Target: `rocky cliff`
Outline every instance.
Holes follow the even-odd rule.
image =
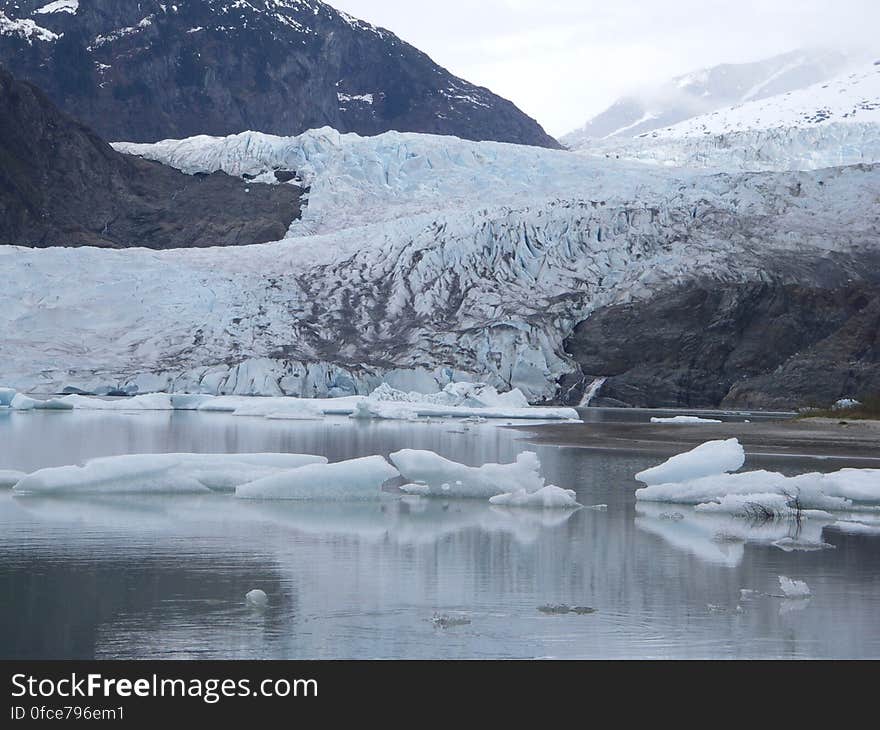
[[[293,220],[299,216],[302,190],[294,185],[255,185],[222,172],[189,176],[167,166],[118,153],[92,131],[59,111],[36,87],[18,82],[0,67],[0,243],[33,246],[76,245],[163,248],[251,244],[282,239]]]

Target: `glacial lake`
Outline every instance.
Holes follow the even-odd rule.
[[[832,524],[756,524],[673,505],[636,505],[634,473],[662,460],[651,456],[528,444],[525,433],[490,423],[357,421],[339,417],[313,421],[273,421],[211,412],[60,412],[0,413],[0,469],[34,470],[113,454],[155,452],[299,452],[326,455],[331,461],[410,448],[428,449],[469,465],[512,460],[524,449],[538,452],[547,482],[576,490],[582,505],[607,505],[607,510],[548,511],[496,508],[483,501],[394,498],[375,503],[249,502],[228,495],[41,498],[0,493],[0,658],[278,658],[787,658],[880,656],[880,534],[852,534]],[[795,473],[841,469],[841,461],[765,458],[745,466]],[[787,553],[772,542],[807,529],[835,549]],[[779,598],[779,575],[806,581],[813,593],[807,601]],[[256,587],[269,594],[266,609],[250,608],[243,596]],[[596,609],[593,613],[544,613],[538,608],[559,604]],[[594,409],[589,418],[648,418],[652,412],[622,414]],[[741,588],[758,592],[743,599]]]

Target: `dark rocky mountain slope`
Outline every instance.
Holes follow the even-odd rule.
[[[60,107],[112,141],[151,141],[202,134],[223,135],[249,130],[288,135],[327,125],[341,131],[371,135],[391,130],[444,134],[475,140],[492,140],[550,147],[560,146],[538,124],[506,99],[456,77],[392,33],[352,18],[317,0],[179,0],[174,4],[143,0],[0,0],[0,60],[19,78],[31,81],[46,91]]]
[[[593,404],[657,407],[791,408],[830,404],[842,397],[869,397],[880,392],[880,284],[864,281],[823,286],[770,282],[740,284],[699,281],[656,294],[648,299],[601,309],[579,325],[566,345],[589,381],[594,377],[608,376]]]
[[[60,112],[38,88],[17,81],[0,67],[0,243],[31,246],[76,245],[164,248],[262,243],[282,238],[293,220],[299,216],[302,190],[294,185],[253,185],[220,172],[209,175],[190,176],[166,166],[118,153],[92,131]]]

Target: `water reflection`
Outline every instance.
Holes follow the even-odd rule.
[[[409,657],[851,657],[880,655],[880,584],[876,579],[880,550],[876,515],[859,515],[863,529],[809,520],[799,530],[786,522],[760,524],[668,505],[635,505],[632,474],[654,462],[652,457],[537,446],[547,480],[577,490],[580,503],[609,505],[606,512],[584,509],[563,513],[498,509],[483,502],[392,497],[374,504],[240,502],[227,495],[61,499],[0,497],[0,654],[4,657],[256,657],[260,658]],[[462,462],[509,461],[526,446],[519,431],[479,425],[462,434],[451,424],[354,423],[341,419],[306,423],[274,422],[215,414],[42,414],[0,419],[0,468],[32,469],[127,451],[311,451],[337,459],[408,448],[430,448]],[[797,604],[774,597],[780,573],[807,581],[813,597]],[[836,549],[787,552],[773,545],[784,538],[833,544]],[[545,615],[536,609],[548,603],[595,607],[594,615]],[[270,602],[263,612],[247,607],[243,596],[254,587],[266,591]],[[468,617],[470,624],[438,629],[431,620],[436,613]],[[787,460],[788,471],[816,467]],[[756,590],[756,598],[743,602],[740,589]]]

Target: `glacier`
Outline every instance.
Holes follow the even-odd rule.
[[[730,173],[677,169],[515,145],[394,132],[368,138],[324,129],[286,138],[251,132],[220,138],[203,137],[146,145],[116,144],[117,149],[167,163],[190,173],[217,171],[268,177],[275,168],[291,169],[310,190],[306,210],[282,241],[236,249],[173,250],[0,247],[4,286],[0,292],[0,378],[20,391],[52,395],[70,387],[86,393],[173,393],[314,398],[366,395],[383,383],[407,391],[438,393],[451,383],[483,382],[503,392],[518,389],[530,404],[555,399],[560,379],[580,371],[564,348],[574,326],[599,307],[649,297],[658,289],[699,276],[721,281],[804,280],[836,267],[842,276],[863,277],[858,254],[877,249],[879,168],[867,165],[791,173]]]

